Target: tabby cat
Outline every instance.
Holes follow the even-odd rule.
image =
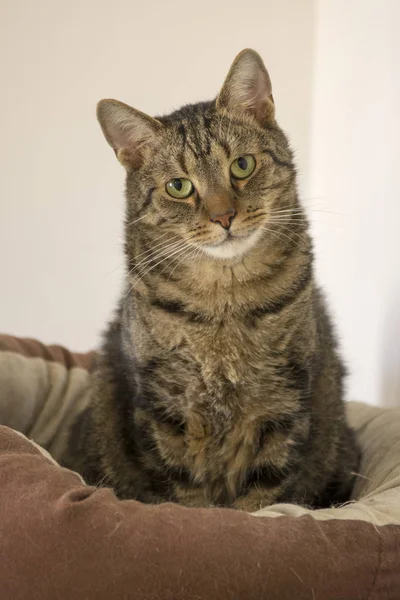
[[[250,511],[275,502],[289,501],[311,506],[323,506],[348,500],[360,456],[352,432],[345,421],[343,397],[343,369],[323,297],[314,280],[312,247],[306,216],[298,198],[295,167],[288,141],[276,121],[270,79],[261,58],[254,50],[244,50],[237,56],[216,100],[185,106],[167,116],[153,118],[116,100],[102,100],[98,106],[98,118],[107,140],[127,172],[125,242],[127,267],[126,286],[115,318],[107,331],[94,378],[93,399],[72,429],[65,464],[79,471],[89,483],[111,485],[120,498],[133,498],[149,503],[171,501],[190,506],[229,506]]]

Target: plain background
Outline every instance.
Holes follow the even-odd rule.
[[[399,238],[400,212],[397,179],[400,91],[399,75],[400,43],[394,34],[400,21],[399,0],[255,0],[251,3],[203,0],[202,4],[187,1],[87,0],[0,0],[0,133],[0,331],[64,344],[74,350],[85,350],[98,345],[102,329],[112,313],[122,282],[123,172],[103,138],[95,118],[95,104],[102,97],[115,97],[151,114],[163,114],[187,102],[209,99],[215,96],[236,53],[245,47],[254,47],[263,56],[272,79],[278,119],[291,138],[299,163],[301,195],[309,209],[315,235],[318,276],[327,293],[349,369],[348,396],[375,404],[400,405],[400,243]]]

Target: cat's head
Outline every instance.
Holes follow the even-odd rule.
[[[287,192],[293,189],[295,174],[291,152],[285,136],[276,123],[270,78],[260,57],[254,50],[244,50],[235,59],[216,101],[186,106],[165,117],[153,118],[116,100],[101,100],[98,106],[98,117],[106,139],[127,171],[127,237],[145,232],[151,246],[165,236],[179,248],[179,241],[218,260],[227,260],[242,256],[273,230],[273,212],[291,208],[293,194]]]

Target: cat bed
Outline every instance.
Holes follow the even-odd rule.
[[[172,504],[153,506],[117,499],[111,490],[86,486],[80,476],[59,466],[55,460],[63,454],[67,426],[88,403],[94,354],[73,354],[62,348],[0,335],[0,501],[0,599],[5,600],[103,599],[140,600],[255,600],[400,600],[400,410],[387,410],[356,403],[348,403],[348,416],[362,446],[363,458],[352,501],[339,508],[310,511],[290,504],[275,505],[251,514],[228,509],[191,509]]]

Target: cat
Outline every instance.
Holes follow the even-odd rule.
[[[170,501],[193,507],[224,506],[251,511],[276,502],[293,502],[315,508],[348,501],[360,455],[353,432],[346,423],[343,398],[344,371],[324,299],[314,280],[313,253],[307,218],[298,197],[295,167],[288,140],[276,121],[270,78],[259,54],[247,48],[236,57],[216,100],[182,107],[168,116],[153,118],[116,100],[100,100],[97,115],[106,139],[126,170],[125,250],[127,267],[126,286],[115,317],[106,334],[95,372],[92,401],[73,427],[64,464],[80,472],[88,483],[110,485],[120,498],[133,498],[150,504]]]

